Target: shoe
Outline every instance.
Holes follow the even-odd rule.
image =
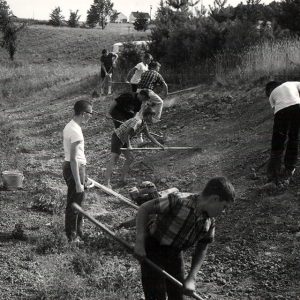
[[[288,186],[289,185],[292,178],[295,172],[295,168],[291,169],[285,169],[284,172],[282,182],[285,186]]]
[[[84,244],[84,241],[79,238],[81,237],[77,237],[71,241],[70,242],[71,245],[79,246]]]

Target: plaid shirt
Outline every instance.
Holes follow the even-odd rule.
[[[170,194],[167,199],[163,200],[157,199],[155,202],[156,210],[158,213],[157,219],[149,225],[150,234],[158,240],[161,245],[168,245],[181,250],[187,249],[199,241],[210,243],[213,241],[215,232],[215,222],[214,218],[210,218],[202,211],[197,208],[198,197],[197,195],[193,195],[186,197],[181,196],[179,192],[174,194]]]
[[[154,89],[156,85],[161,85],[165,83],[164,79],[163,78],[157,71],[153,70],[150,70],[145,72],[141,75],[141,79],[139,83],[138,84],[138,88],[143,89],[148,89],[152,90]]]
[[[135,135],[136,135],[142,131],[143,131],[146,126],[146,125],[143,121],[139,124],[140,119],[134,117],[130,119],[121,124],[120,127],[115,129],[115,132],[118,137],[121,141],[122,143],[126,143],[127,141],[128,136],[131,137]]]

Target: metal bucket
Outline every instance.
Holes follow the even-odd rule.
[[[9,171],[3,171],[2,174],[2,179],[4,188],[5,188],[8,190],[13,190],[24,187],[23,186],[23,182],[24,178],[23,172],[16,170],[13,170]]]

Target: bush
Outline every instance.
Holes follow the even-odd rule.
[[[118,74],[120,80],[124,80],[129,70],[142,60],[142,54],[147,50],[143,47],[139,48],[135,45],[129,42],[125,42],[123,43],[124,47],[119,56],[117,64],[117,70],[119,70],[115,73]]]

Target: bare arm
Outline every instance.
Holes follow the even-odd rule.
[[[101,68],[107,75],[107,71],[103,62],[101,62]]]
[[[134,68],[133,68],[129,71],[127,76],[126,79],[128,81],[130,81],[132,77],[137,69],[135,66]]]
[[[83,192],[84,190],[83,182],[82,184],[81,181],[79,171],[79,164],[76,158],[78,150],[78,147],[80,143],[80,141],[78,141],[71,144],[70,155],[70,164],[72,173],[76,186],[76,192],[79,193]]]
[[[163,81],[163,92],[165,96],[165,98],[168,94],[168,86],[165,81],[164,83]]]
[[[145,127],[144,132],[147,137],[156,145],[159,147],[162,147],[160,148],[164,149],[164,146],[155,139],[150,133],[147,125],[145,125]]]
[[[142,258],[146,257],[145,245],[145,241],[147,233],[147,225],[148,219],[150,214],[156,213],[155,209],[154,200],[153,200],[143,203],[138,210],[136,218],[136,242],[134,251],[137,257]]]
[[[187,277],[184,282],[184,287],[186,295],[187,294],[192,294],[195,290],[195,283],[198,271],[200,270],[201,266],[202,265],[206,255],[208,247],[208,244],[204,242],[198,242],[192,260],[191,268],[189,273]]]

